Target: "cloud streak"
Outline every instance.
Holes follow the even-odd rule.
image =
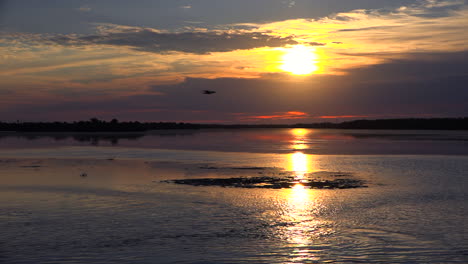
[[[238,119],[241,121],[250,121],[269,120],[275,121],[280,120],[293,120],[304,119],[309,118],[309,114],[305,113],[306,112],[294,111],[289,111],[287,112],[276,112],[272,114],[262,115],[250,115],[244,116],[243,114],[237,115]]]

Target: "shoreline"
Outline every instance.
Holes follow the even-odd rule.
[[[126,132],[158,130],[171,130],[175,129],[179,130],[212,128],[213,129],[240,129],[263,128],[312,128],[343,129],[392,130],[459,130],[468,131],[468,117],[460,117],[458,118],[404,118],[382,119],[365,119],[333,123],[331,122],[284,124],[208,124],[173,122],[146,122],[130,121],[120,122],[115,119],[109,122],[93,118],[88,121],[62,122],[21,122],[12,123],[0,122],[0,131],[47,132]]]

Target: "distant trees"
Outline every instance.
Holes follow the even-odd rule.
[[[346,129],[354,129],[358,128],[367,129],[389,129],[412,130],[468,130],[468,118],[466,117],[464,118],[420,118],[398,119],[391,119],[369,120],[359,120],[344,122],[339,124],[339,128]]]
[[[127,122],[119,122],[116,118],[109,121],[100,120],[94,117],[87,121],[63,122],[11,122],[13,123],[0,122],[0,131],[37,132],[133,132],[153,130],[172,129],[189,129],[212,128],[240,129],[243,128],[322,128],[345,129],[382,129],[405,130],[413,129],[416,130],[468,130],[468,117],[462,118],[439,118],[419,119],[415,118],[403,119],[358,120],[339,123],[319,123],[307,124],[279,125],[269,124],[265,125],[245,124],[230,125],[220,124],[198,124],[167,122],[150,122],[142,123],[137,121]]]

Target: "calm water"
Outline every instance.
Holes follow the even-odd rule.
[[[468,155],[468,131],[424,131],[356,130],[280,129],[252,129],[210,130],[199,130],[155,131],[146,133],[82,134],[57,133],[53,134],[22,134],[0,133],[0,149],[37,148],[52,148],[68,146],[92,146],[155,149],[192,150],[201,150],[231,152],[269,153],[280,153],[287,154],[298,150],[308,154],[337,154],[341,155],[354,154],[370,155],[374,154],[417,154]]]
[[[153,132],[145,134],[105,135],[13,135],[6,133],[0,135],[0,263],[468,263],[468,132],[414,131],[358,131],[286,129],[260,130],[218,130]],[[345,172],[367,182],[368,188],[334,190],[290,189],[248,189],[175,185],[160,182],[169,179],[220,177],[279,176],[290,173],[300,178],[307,173]],[[261,170],[253,170],[249,167],[265,167]]]

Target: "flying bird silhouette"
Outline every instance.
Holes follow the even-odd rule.
[[[203,90],[203,94],[211,95],[212,94],[216,93],[216,91],[208,90]]]

